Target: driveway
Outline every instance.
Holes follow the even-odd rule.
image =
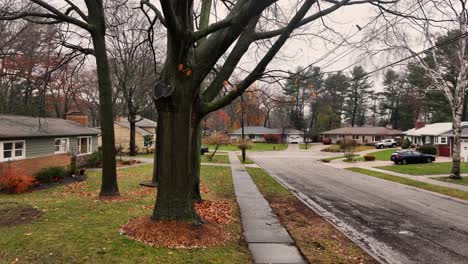
[[[320,147],[315,145],[310,151],[301,151],[295,150],[271,152],[250,152],[248,156],[269,172],[279,177],[325,209],[351,230],[360,235],[360,240],[365,244],[367,249],[384,258],[390,263],[468,263],[468,204],[431,193],[395,183],[364,175],[324,165],[316,161],[328,155],[319,151]]]

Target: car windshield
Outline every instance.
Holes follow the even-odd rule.
[[[413,151],[413,154],[418,156],[423,154],[421,154],[421,153],[417,151]]]

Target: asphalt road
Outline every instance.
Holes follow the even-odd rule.
[[[318,151],[300,151],[296,148],[288,151],[248,153],[250,157],[269,172],[279,177],[317,203],[342,222],[361,235],[360,240],[366,245],[367,249],[384,258],[390,263],[432,263],[436,264],[468,263],[468,204],[399,184],[352,172],[335,168],[322,164],[315,160],[323,158],[324,154]]]

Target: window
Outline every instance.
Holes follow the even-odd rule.
[[[57,138],[56,140],[55,138],[54,151],[56,153],[67,153],[69,149],[69,142],[68,138]]]
[[[353,135],[353,139],[355,140],[359,140],[360,136],[356,135]]]
[[[439,144],[439,137],[434,137],[434,144]]]
[[[25,141],[9,141],[7,142],[0,142],[0,160],[4,161],[7,160],[13,160],[24,159],[25,157]]]
[[[447,144],[447,137],[440,137],[439,140],[440,144]]]
[[[78,137],[78,153],[79,155],[90,154],[92,153],[92,141],[91,137]]]
[[[344,135],[338,135],[338,138],[344,138]]]

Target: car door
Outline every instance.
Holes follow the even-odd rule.
[[[422,163],[423,161],[423,156],[420,152],[414,151],[413,152],[414,162],[412,163]]]

